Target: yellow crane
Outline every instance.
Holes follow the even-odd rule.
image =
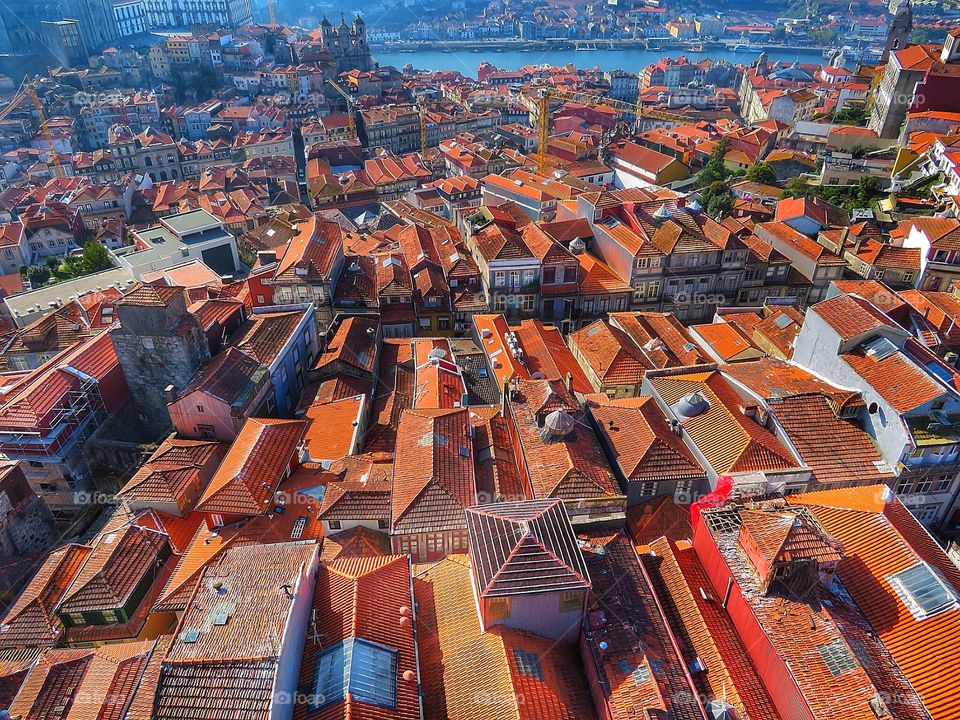
[[[267,4],[269,16],[269,21],[271,25],[277,25],[276,15],[275,8],[274,0],[267,0]]]
[[[36,83],[25,78],[18,92],[8,105],[0,113],[0,121],[5,119],[25,101],[30,100],[34,106],[38,119],[40,131],[47,143],[50,151],[50,161],[54,168],[54,177],[61,177],[65,176],[58,154],[54,146],[54,142],[42,104],[36,92]]]
[[[420,147],[422,159],[426,161],[428,148],[427,127],[427,122],[426,101],[423,95],[420,95],[417,100],[419,117]]]
[[[352,96],[338,84],[329,79],[325,82],[339,93],[346,101],[349,126],[351,132],[354,137],[358,137],[354,113],[355,100]]]
[[[542,87],[537,89],[536,103],[537,111],[537,133],[538,137],[537,160],[538,173],[544,175],[548,168],[548,154],[547,149],[550,131],[550,102],[555,99],[591,106],[603,105],[631,115],[638,121],[642,119],[650,119],[677,124],[686,124],[692,122],[692,117],[679,113],[673,113],[645,107],[641,104],[636,104],[581,92]]]

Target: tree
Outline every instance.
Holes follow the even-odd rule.
[[[82,256],[81,266],[84,273],[93,273],[108,269],[113,266],[109,254],[105,246],[96,241],[91,241],[84,246]]]
[[[859,126],[863,125],[867,115],[865,106],[848,106],[832,114],[831,118],[832,122],[839,124]]]
[[[44,285],[50,278],[50,271],[46,266],[34,265],[28,268],[27,272],[27,276],[32,286],[37,287]]]
[[[815,194],[814,188],[810,185],[802,177],[798,176],[792,178],[786,183],[786,187],[781,194],[781,198],[800,198],[809,197]]]
[[[724,159],[728,150],[729,142],[728,138],[722,138],[717,144],[711,153],[707,161],[698,175],[696,176],[694,185],[698,189],[706,188],[716,182],[720,182],[724,181],[730,177],[731,173],[725,164]]]
[[[59,266],[60,262],[59,258],[53,256],[46,258],[46,264],[49,269],[52,273],[56,271]]]
[[[752,182],[769,185],[776,185],[778,181],[776,174],[772,166],[765,162],[759,162],[748,168],[745,175],[745,179]]]
[[[726,215],[731,213],[734,205],[734,199],[731,191],[724,181],[717,181],[704,188],[701,192],[701,204],[706,210],[709,215],[716,217],[722,214]]]

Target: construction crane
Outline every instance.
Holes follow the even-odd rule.
[[[332,80],[329,79],[325,82],[338,92],[344,99],[346,101],[349,126],[350,130],[354,137],[358,137],[354,113],[355,102],[353,97],[339,85]]]
[[[267,4],[269,16],[269,21],[271,25],[276,26],[277,24],[275,8],[274,0],[267,0]]]
[[[424,96],[420,95],[417,100],[419,119],[420,143],[420,147],[422,159],[426,161],[428,148],[427,127],[427,122],[426,101]]]
[[[677,124],[686,124],[692,121],[691,117],[683,114],[663,111],[645,107],[641,104],[636,104],[580,92],[541,87],[537,89],[536,103],[537,111],[537,133],[538,137],[537,160],[538,173],[543,176],[548,170],[548,154],[547,149],[550,131],[550,102],[555,99],[591,106],[603,105],[633,116],[635,120],[650,119]]]
[[[50,161],[54,168],[54,177],[61,177],[65,176],[58,154],[54,146],[54,142],[42,104],[36,92],[36,82],[32,82],[26,77],[18,92],[8,105],[0,113],[0,121],[4,120],[17,108],[24,102],[28,100],[32,102],[38,117],[40,131],[47,143],[50,151]]]

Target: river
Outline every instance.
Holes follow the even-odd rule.
[[[471,77],[476,77],[479,64],[485,60],[504,70],[515,70],[522,66],[539,64],[562,65],[570,63],[583,68],[597,67],[603,70],[621,69],[636,73],[646,66],[664,57],[676,57],[682,55],[695,62],[703,59],[726,60],[735,64],[750,64],[761,51],[735,51],[717,48],[697,53],[681,48],[671,48],[663,50],[629,49],[602,49],[586,51],[562,50],[540,50],[525,52],[513,50],[489,51],[458,50],[453,52],[430,50],[411,52],[401,52],[378,49],[373,51],[374,58],[383,66],[401,67],[410,62],[418,69],[431,70],[455,70]],[[791,50],[769,49],[766,54],[770,60],[791,63],[799,59],[803,63],[827,63],[820,50]]]

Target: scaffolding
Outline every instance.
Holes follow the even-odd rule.
[[[78,381],[66,389],[59,405],[44,428],[27,431],[3,433],[1,442],[4,448],[4,454],[14,459],[27,459],[41,457],[52,459],[65,457],[68,449],[74,443],[83,444],[96,429],[101,421],[105,410],[99,383],[97,379],[69,365],[61,365],[56,370],[65,373]],[[50,444],[43,442],[44,437],[55,433],[56,439]],[[64,432],[71,428],[68,439],[64,440]]]

